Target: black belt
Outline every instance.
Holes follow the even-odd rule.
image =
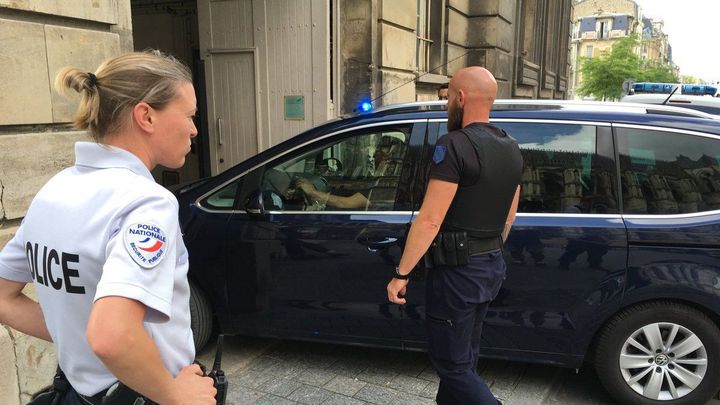
[[[105,401],[106,404],[131,405],[154,405],[155,403],[143,397],[122,383],[118,383],[117,387],[114,385],[92,396],[86,396],[78,393],[78,396],[88,405],[103,405],[103,399],[107,395],[111,388],[115,387],[110,395],[113,398]]]
[[[468,250],[470,256],[490,253],[495,252],[501,250],[503,245],[502,238],[498,236],[493,238],[468,238]]]

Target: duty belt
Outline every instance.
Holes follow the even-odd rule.
[[[495,237],[491,238],[468,238],[468,245],[469,255],[471,256],[490,253],[495,252],[501,250],[503,245],[501,237]]]

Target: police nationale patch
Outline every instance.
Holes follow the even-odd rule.
[[[165,256],[168,244],[167,236],[161,228],[151,223],[135,223],[126,228],[124,237],[124,241],[126,249],[135,262],[144,268],[149,269],[158,265]]]
[[[434,163],[436,165],[440,163],[444,160],[447,150],[447,149],[446,145],[436,145],[433,155],[432,159]]]

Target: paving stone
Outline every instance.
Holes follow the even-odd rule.
[[[247,370],[259,372],[266,372],[272,367],[280,363],[281,359],[264,355],[255,359],[247,368]]]
[[[283,397],[289,396],[292,392],[301,387],[302,383],[286,378],[273,378],[258,387],[258,390],[271,394]]]
[[[423,392],[426,386],[430,384],[427,380],[417,378],[404,375],[397,375],[392,379],[388,385],[391,388],[401,392],[404,392],[415,395],[422,395]]]
[[[272,378],[276,378],[272,374],[265,372],[259,372],[246,369],[234,374],[230,374],[227,378],[230,386],[238,385],[256,389],[257,388]]]
[[[288,398],[289,399],[304,404],[309,405],[313,405],[320,404],[328,398],[333,395],[333,393],[321,388],[308,385],[303,385],[293,392]]]
[[[422,393],[420,393],[420,396],[433,399],[436,397],[437,392],[439,388],[439,382],[429,382],[429,383],[424,389]]]
[[[266,394],[259,391],[241,386],[231,387],[228,391],[226,399],[226,403],[229,405],[244,405],[253,404]]]
[[[480,374],[490,388],[494,395],[504,398],[510,397],[515,388],[527,365],[523,363],[501,362],[492,362]]]
[[[334,364],[327,368],[327,370],[335,374],[353,378],[357,377],[366,367],[365,365],[361,365],[355,364],[348,362],[343,361],[339,361],[334,363]]]
[[[334,394],[321,404],[323,405],[367,405],[368,402],[338,394]]]
[[[408,393],[400,392],[395,400],[392,405],[434,405],[435,403],[434,399],[426,398]]]
[[[373,384],[368,384],[360,389],[357,394],[354,395],[355,398],[375,404],[380,405],[391,404],[395,404],[399,397],[398,392],[390,388]]]
[[[359,374],[357,378],[372,384],[387,386],[398,373],[385,369],[376,367],[370,367]]]
[[[320,387],[324,385],[334,378],[336,374],[326,369],[321,368],[317,368],[311,367],[303,371],[297,376],[297,380],[301,382],[306,384]]]
[[[322,388],[324,388],[333,392],[349,396],[353,396],[363,387],[368,384],[367,383],[358,379],[342,376],[336,376],[327,384]]]
[[[296,377],[307,368],[307,366],[299,363],[293,362],[280,361],[280,362],[273,365],[268,368],[267,372],[282,378],[291,378]]]
[[[431,382],[439,382],[439,377],[436,372],[432,366],[428,366],[430,367],[427,367],[422,371],[418,377],[419,378],[427,380]]]
[[[530,365],[527,366],[510,396],[501,396],[508,405],[515,404],[519,404],[542,403],[544,399],[548,397],[554,384],[552,383],[562,377],[562,369],[555,367],[536,365]]]
[[[386,368],[391,371],[398,373],[415,377],[419,376],[427,367],[432,367],[426,353],[404,353],[403,351],[402,355],[392,361]]]
[[[297,405],[298,403],[285,398],[279,397],[275,395],[269,394],[262,397],[254,403],[257,405]]]

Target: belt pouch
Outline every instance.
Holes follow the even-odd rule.
[[[463,231],[458,232],[454,232],[455,238],[455,242],[456,250],[455,248],[456,255],[456,259],[457,265],[462,266],[467,265],[469,261],[469,247],[468,242],[467,233]]]
[[[449,266],[457,266],[457,247],[456,243],[455,232],[442,232],[442,247],[444,252],[445,258],[445,264]]]
[[[439,232],[432,243],[429,251],[431,255],[431,261],[434,266],[445,265],[446,261],[444,249],[443,244],[443,233]]]

